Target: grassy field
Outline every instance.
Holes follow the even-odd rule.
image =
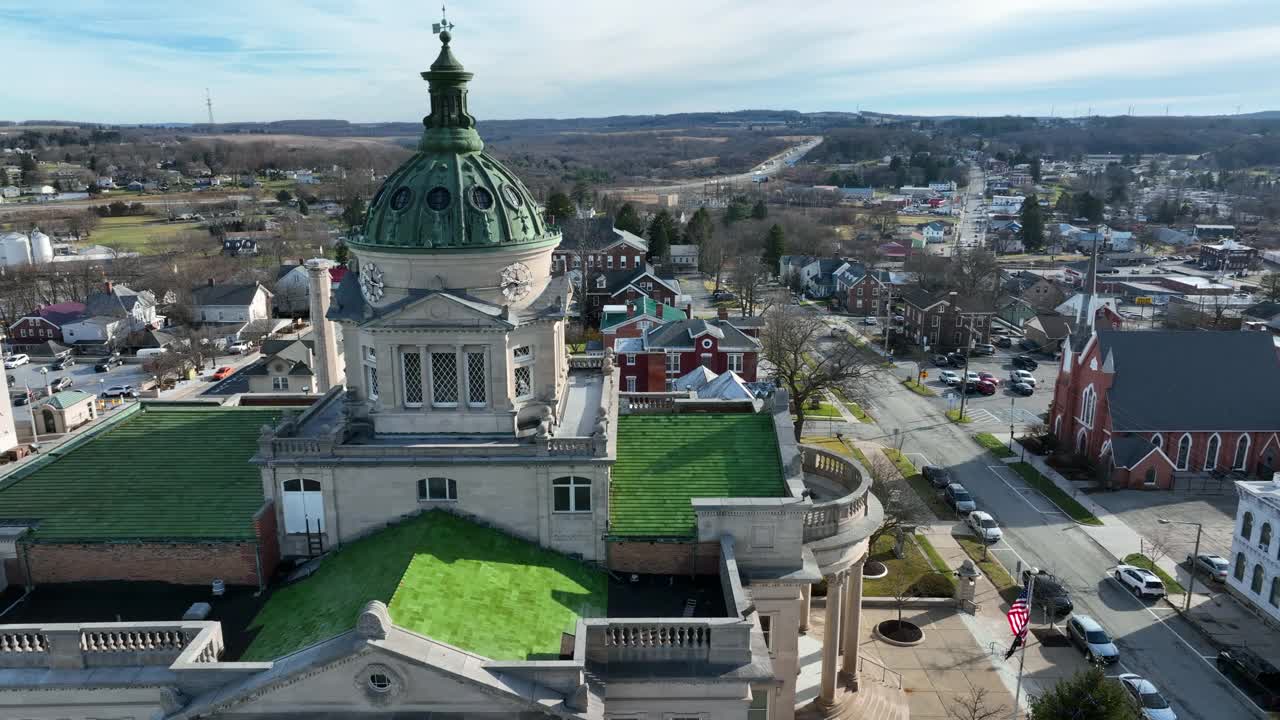
[[[955,534],[953,536],[966,553],[993,584],[1002,597],[1008,602],[1014,601],[1019,593],[1019,587],[1012,576],[1008,572],[990,552],[986,552],[986,559],[982,559],[984,555],[983,543],[973,536],[965,534]]]
[[[975,441],[998,458],[1008,458],[1013,457],[1017,454],[1012,451],[1000,440],[990,433],[978,433],[974,435]]]
[[[1146,556],[1140,553],[1133,553],[1128,555],[1123,559],[1123,563],[1146,569],[1157,575],[1165,585],[1166,591],[1170,594],[1185,594],[1186,590],[1179,582],[1154,563]]]
[[[1024,462],[1019,462],[1009,466],[1022,477],[1025,481],[1062,510],[1075,521],[1083,524],[1101,526],[1102,522],[1077,501],[1047,478],[1042,475],[1034,466]]]
[[[890,597],[902,577],[909,578],[910,584],[918,587],[921,580],[927,576],[936,575],[941,580],[931,580],[930,583],[937,583],[936,591],[921,595],[936,597],[951,597],[953,592],[952,579],[950,575],[936,572],[929,559],[921,551],[921,547],[933,549],[922,536],[915,536],[920,546],[913,542],[906,542],[904,546],[904,558],[896,558],[893,552],[895,541],[894,537],[887,535],[878,539],[870,554],[870,559],[884,563],[889,570],[889,574],[882,578],[864,580],[864,595],[872,597]],[[944,590],[944,582],[948,589]]]
[[[870,422],[874,420],[859,404],[851,400],[838,387],[832,391],[837,398],[849,411],[857,419],[862,422]]]
[[[99,225],[88,238],[91,243],[120,249],[131,252],[141,252],[146,250],[152,241],[167,241],[185,232],[193,230],[204,232],[195,222],[180,222],[170,223],[152,216],[137,216],[102,218]]]
[[[916,394],[927,397],[932,397],[936,396],[936,392],[932,389],[914,380],[904,380],[902,384]]]
[[[842,416],[837,408],[834,404],[824,400],[825,401],[821,401],[818,408],[808,407],[804,410],[806,418],[831,418],[840,419]]]

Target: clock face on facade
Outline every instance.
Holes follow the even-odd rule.
[[[375,303],[383,297],[384,289],[383,272],[373,262],[362,262],[360,266],[360,288],[366,300],[371,303]]]
[[[527,295],[531,289],[532,275],[529,269],[525,264],[516,262],[500,270],[500,284],[504,297],[509,301],[518,301]]]

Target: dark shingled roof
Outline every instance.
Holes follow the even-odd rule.
[[[719,350],[731,350],[738,349],[750,351],[759,350],[759,342],[744,333],[728,321],[722,320],[708,320],[696,318],[666,323],[645,333],[644,340],[646,349],[665,348],[669,349],[686,348],[692,349],[694,345],[694,338],[706,333],[716,337]]]
[[[220,284],[199,286],[192,289],[192,297],[196,304],[203,306],[226,305],[248,305],[252,303],[260,285],[256,283],[248,284]]]
[[[1124,434],[1114,438],[1111,445],[1113,462],[1118,467],[1131,468],[1150,454],[1156,448],[1151,442],[1139,436],[1131,434]]]
[[[1056,340],[1061,340],[1066,338],[1071,334],[1073,322],[1071,318],[1055,313],[1042,313],[1035,316],[1048,338]]]
[[[1111,355],[1116,378],[1108,394],[1113,431],[1280,431],[1280,366],[1271,334],[1256,332],[1154,331],[1097,331],[1101,362]]]

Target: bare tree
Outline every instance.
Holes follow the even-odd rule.
[[[869,456],[867,470],[872,480],[871,493],[882,503],[884,514],[882,523],[869,537],[869,546],[874,547],[879,539],[885,535],[895,533],[911,523],[914,507],[909,496],[914,494],[891,461],[883,453],[877,452]]]
[[[894,606],[897,611],[897,621],[901,625],[903,611],[908,603],[919,596],[916,584],[916,578],[906,572],[896,572],[891,575],[888,591],[893,601]]]
[[[953,257],[949,270],[949,284],[964,296],[972,296],[983,290],[989,290],[996,282],[1000,270],[994,254],[985,250],[977,249],[959,253]]]
[[[765,312],[773,302],[767,284],[771,276],[769,269],[759,257],[744,257],[738,259],[730,271],[728,282],[730,288],[736,296],[742,317],[756,316],[758,309]]]
[[[819,347],[820,339],[830,336],[830,329],[819,317],[794,306],[780,306],[769,311],[762,334],[762,357],[772,369],[776,381],[787,389],[795,409],[794,433],[797,441],[801,438],[806,417],[805,408],[812,401],[818,400],[829,390],[842,390],[847,396],[863,394],[859,391],[873,370],[866,356],[848,341],[837,341],[823,348]]]
[[[992,720],[1006,715],[1009,711],[1006,705],[988,706],[988,689],[980,687],[972,687],[967,695],[956,698],[953,704],[947,708],[948,715],[951,720]]]

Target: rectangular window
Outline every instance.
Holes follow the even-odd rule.
[[[635,354],[629,353],[626,356],[626,365],[630,366],[634,366],[636,358]]]
[[[764,641],[767,649],[772,653],[774,649],[772,643],[772,632],[771,634],[773,616],[761,614],[759,618]]]
[[[769,716],[769,709],[768,704],[769,694],[769,690],[752,688],[752,692],[751,701],[748,712],[747,720],[768,720]]]
[[[636,392],[636,384],[637,378],[634,376],[628,376],[626,379],[626,392],[632,393]]]
[[[627,265],[627,256],[623,255],[624,256],[619,256],[619,263],[621,269],[626,269]]]
[[[534,390],[532,369],[533,357],[532,348],[528,346],[519,346],[512,349],[512,358],[515,366],[513,371],[516,399],[521,400],[532,398]]]
[[[273,390],[289,390],[289,382],[288,377],[273,377]]]
[[[404,404],[409,407],[421,407],[423,400],[423,392],[421,354],[416,351],[402,351],[402,373],[404,388]]]
[[[432,477],[417,482],[418,499],[430,501],[457,501],[457,496],[456,480],[439,477]]]
[[[468,388],[468,403],[472,406],[484,406],[487,401],[487,389],[485,363],[485,356],[483,352],[468,352],[466,356]]]
[[[931,320],[931,325],[935,328],[939,326],[940,322],[940,317],[935,315]]]
[[[700,353],[700,363],[703,367],[712,368],[712,355],[709,353]]]
[[[564,477],[553,480],[554,508],[555,512],[591,512],[591,488],[589,479],[580,477]]]
[[[581,264],[581,260],[580,256],[575,255],[573,258],[573,265],[575,269],[580,268]]]
[[[649,330],[652,324],[649,320],[644,320],[637,323],[638,327],[641,332],[645,332]]]
[[[741,353],[730,353],[728,356],[728,370],[738,373],[743,373],[743,361],[744,355]]]
[[[665,356],[666,366],[666,374],[670,376],[673,375],[679,375],[681,366],[680,357],[679,353],[668,352]]]
[[[612,270],[614,266],[613,257],[612,255],[608,255],[606,265],[608,270]]]
[[[860,297],[863,296],[864,292],[863,291],[863,287],[859,286],[857,289],[856,295]]]
[[[458,400],[457,358],[454,352],[431,352],[432,402],[433,406],[450,407],[456,407]]]
[[[366,393],[368,400],[377,400],[379,396],[378,391],[378,379],[376,367],[371,365],[364,365],[365,377]]]

